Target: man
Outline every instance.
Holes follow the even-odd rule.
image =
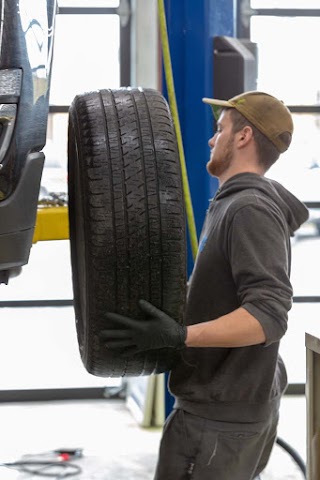
[[[164,313],[142,300],[140,305],[147,315],[146,321],[139,321],[109,313],[110,318],[118,322],[119,330],[105,332],[106,345],[110,348],[123,348],[132,353],[155,348],[169,347],[181,349],[181,359],[170,373],[169,388],[175,399],[175,408],[165,423],[155,480],[251,480],[257,477],[267,464],[276,436],[280,399],[287,385],[286,370],[278,353],[280,340],[286,331],[288,314],[292,303],[292,289],[289,278],[290,270],[290,236],[309,217],[306,207],[280,184],[264,177],[268,169],[290,145],[293,131],[291,114],[284,104],[272,96],[261,92],[247,92],[227,101],[204,99],[219,115],[216,134],[209,140],[211,153],[207,168],[208,172],[219,179],[219,188],[209,207],[200,240],[199,250],[188,290],[186,314],[186,327],[182,327]]]

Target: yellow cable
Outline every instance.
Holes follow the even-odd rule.
[[[177,140],[181,167],[183,187],[186,209],[190,240],[193,257],[195,260],[198,248],[198,242],[192,204],[188,180],[185,158],[183,146],[181,130],[177,106],[175,92],[171,60],[168,37],[164,0],[158,0],[158,6],[160,29],[164,66],[167,87],[170,107],[173,119]]]

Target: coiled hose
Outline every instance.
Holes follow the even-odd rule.
[[[302,458],[295,449],[282,439],[278,437],[277,436],[276,442],[279,446],[283,448],[293,459],[298,466],[303,475],[304,478],[306,478],[306,466]]]

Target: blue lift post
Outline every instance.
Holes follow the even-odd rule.
[[[201,102],[203,97],[213,97],[213,38],[218,35],[235,36],[236,14],[235,0],[165,0],[168,34],[176,94],[190,188],[198,237],[200,233],[209,199],[213,197],[217,187],[217,181],[209,177],[206,171],[206,166],[209,156],[208,140],[213,135],[213,116],[210,108]],[[173,405],[173,399],[166,387],[165,408],[166,417],[171,412]],[[188,238],[188,275],[192,271],[193,263],[190,245]],[[165,77],[163,74],[163,94],[168,99],[165,81]],[[166,385],[168,379],[166,374]]]

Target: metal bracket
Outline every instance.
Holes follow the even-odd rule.
[[[121,27],[126,27],[128,24],[130,20],[131,14],[132,14],[130,2],[129,0],[120,0],[120,3],[117,12],[120,18],[120,21]]]
[[[0,104],[0,123],[3,128],[1,135],[0,144],[0,169],[2,169],[3,165],[2,163],[11,141],[12,136],[14,129],[17,111],[17,105],[13,104]]]
[[[243,26],[245,30],[249,30],[250,26],[250,19],[252,15],[257,14],[257,11],[251,8],[250,4],[250,0],[241,0],[240,5],[239,11],[240,15],[240,21]]]

